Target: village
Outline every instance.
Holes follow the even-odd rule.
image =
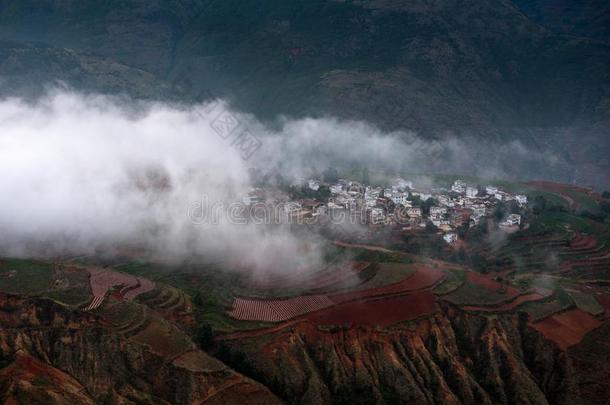
[[[317,179],[297,179],[291,186],[291,190],[296,191],[292,197],[281,201],[282,213],[291,223],[308,222],[330,222],[340,223],[347,221],[373,228],[391,227],[406,231],[432,230],[442,235],[443,239],[450,245],[459,240],[458,228],[465,226],[471,228],[478,226],[488,218],[494,216],[499,228],[509,233],[514,232],[524,225],[519,212],[528,205],[528,196],[521,194],[512,194],[492,185],[483,187],[469,184],[462,180],[457,180],[448,188],[422,187],[414,186],[414,182],[400,178],[395,178],[385,187],[342,179],[332,182],[324,182]],[[256,188],[243,201],[250,206],[265,201],[264,192]],[[514,207],[496,216],[500,205]]]

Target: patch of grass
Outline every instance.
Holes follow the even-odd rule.
[[[444,281],[432,290],[433,294],[444,295],[451,293],[456,290],[463,285],[466,280],[466,272],[462,270],[450,270],[446,271],[447,276]]]
[[[568,294],[562,288],[558,288],[555,292],[555,294],[546,300],[527,302],[520,306],[520,311],[527,312],[531,317],[535,321],[541,320],[554,314],[568,309],[574,305],[574,303]]]
[[[49,289],[53,278],[52,266],[47,263],[32,260],[16,259],[5,259],[0,262],[0,291],[11,293],[34,295],[38,295]]]
[[[600,207],[598,203],[591,197],[587,194],[579,191],[570,189],[571,190],[566,190],[566,194],[568,194],[576,203],[580,205],[579,211],[587,211],[594,214],[600,212]]]
[[[545,212],[545,213],[535,218],[532,222],[529,229],[522,234],[525,235],[538,235],[550,233],[562,233],[567,234],[571,228],[573,230],[585,233],[595,234],[600,232],[600,225],[591,220],[567,213],[563,212]]]
[[[395,263],[388,262],[384,263],[377,263],[377,270],[374,276],[364,283],[353,290],[354,291],[377,288],[392,284],[397,283],[405,279],[414,274],[416,270],[415,266],[403,263]]]
[[[413,259],[407,255],[403,255],[394,253],[390,253],[359,248],[349,248],[355,254],[355,260],[359,261],[363,261],[381,263],[413,263]]]
[[[56,290],[48,292],[44,294],[46,297],[65,305],[75,307],[88,303],[90,301],[91,297],[87,290],[83,288],[76,287],[63,290]]]
[[[605,311],[604,307],[596,300],[594,296],[578,291],[567,291],[567,292],[577,307],[583,311],[595,316],[603,314]]]
[[[161,318],[154,318],[148,326],[129,339],[147,345],[154,351],[168,358],[172,358],[192,348],[193,344],[188,336],[173,326],[168,322]]]
[[[444,299],[456,305],[479,305],[481,306],[498,304],[507,299],[507,297],[503,292],[495,291],[477,285],[466,280],[459,288],[445,296]]]

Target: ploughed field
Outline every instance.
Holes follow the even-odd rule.
[[[325,269],[322,276],[313,274],[311,280],[334,280],[331,284],[310,282],[306,284],[310,291],[304,289],[289,296],[280,289],[259,287],[253,295],[241,293],[234,297],[226,314],[239,321],[275,323],[275,326],[262,324],[262,329],[244,332],[244,336],[276,331],[280,328],[302,322],[308,322],[322,327],[364,325],[387,327],[430,315],[439,309],[439,305],[452,305],[466,311],[486,315],[522,312],[528,314],[529,324],[563,349],[579,343],[586,334],[601,325],[608,315],[607,305],[610,301],[610,284],[596,284],[591,274],[601,268],[600,279],[608,278],[602,271],[610,267],[610,255],[602,235],[584,232],[582,228],[565,226],[563,232],[546,232],[538,234],[518,232],[502,246],[484,247],[492,254],[497,255],[496,266],[492,271],[481,273],[462,265],[417,257],[375,246],[340,244],[345,249],[369,249],[373,252],[408,257],[404,262],[393,257],[387,261],[362,263],[357,284],[352,279],[341,288],[341,280],[345,280],[347,272],[339,266]],[[554,261],[549,265],[550,256]]]

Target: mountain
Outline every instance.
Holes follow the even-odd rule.
[[[594,38],[605,41],[610,40],[610,4],[602,0],[557,1],[545,0],[514,0],[515,4],[530,18],[553,31],[553,32],[576,36]]]
[[[441,138],[447,133],[499,141],[518,140],[533,149],[548,149],[570,168],[564,174],[542,173],[548,178],[605,187],[609,181],[603,180],[609,164],[602,156],[610,152],[607,139],[610,121],[610,46],[603,33],[603,19],[594,12],[606,9],[593,0],[579,7],[549,7],[550,2],[495,0],[482,2],[370,0],[364,1],[300,0],[288,2],[277,0],[194,0],[77,2],[52,0],[36,1],[5,1],[0,11],[0,50],[3,54],[0,88],[4,94],[36,93],[49,82],[60,80],[78,89],[130,94],[135,97],[192,101],[219,95],[229,99],[235,107],[273,121],[279,114],[293,117],[333,115],[344,119],[364,119],[389,130],[401,129],[414,130],[426,138]],[[569,145],[584,138],[583,146],[591,150],[577,153]],[[569,28],[558,28],[556,21],[573,21]]]
[[[237,399],[246,404],[282,403],[263,386],[234,372],[219,361],[194,348],[171,359],[157,347],[164,344],[161,336],[159,345],[136,343],[128,339],[125,333],[110,333],[106,324],[98,317],[70,310],[50,300],[30,299],[0,293],[0,397],[4,403],[51,403],[56,404],[77,403],[81,404],[108,403],[193,403],[199,401],[212,404],[233,403]]]

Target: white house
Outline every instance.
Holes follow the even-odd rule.
[[[338,183],[330,186],[330,192],[333,194],[339,194],[343,192],[343,185],[339,183]]]
[[[478,193],[478,189],[476,187],[472,187],[468,186],[467,188],[466,186],[466,196],[469,198],[473,198],[477,197]]]
[[[321,183],[317,180],[311,179],[308,182],[308,187],[312,190],[316,191],[319,190],[320,184]]]
[[[443,238],[448,244],[452,244],[458,240],[458,235],[454,233],[448,233],[444,235]]]
[[[527,196],[525,195],[516,195],[515,198],[518,203],[518,204],[522,205],[526,205],[528,202]]]
[[[430,216],[433,217],[441,217],[447,214],[447,209],[446,207],[434,206],[432,207],[430,207]]]
[[[488,185],[486,188],[486,194],[489,195],[494,195],[499,191],[497,187]]]
[[[448,207],[453,207],[455,206],[455,202],[448,196],[444,195],[439,195],[437,198],[440,204],[441,204]]]
[[[511,214],[500,224],[503,226],[516,226],[520,225],[521,221],[521,215],[517,214]]]
[[[399,204],[404,205],[409,201],[408,198],[409,197],[408,193],[394,193],[390,198],[395,204]]]
[[[372,187],[368,186],[365,190],[365,198],[371,197],[378,198],[381,193],[382,189],[378,187]]]
[[[457,193],[459,193],[461,194],[465,192],[466,188],[466,183],[462,180],[456,180],[453,184],[451,188],[451,190]]]
[[[444,225],[450,225],[450,222],[447,220],[445,220],[437,218],[432,218],[431,221],[436,227],[440,227]]]
[[[407,209],[407,215],[411,218],[421,218],[422,216],[422,211],[420,207],[412,207]]]
[[[385,211],[381,208],[372,208],[367,211],[367,215],[369,222],[370,223],[375,224],[379,224],[385,222],[386,218]]]

